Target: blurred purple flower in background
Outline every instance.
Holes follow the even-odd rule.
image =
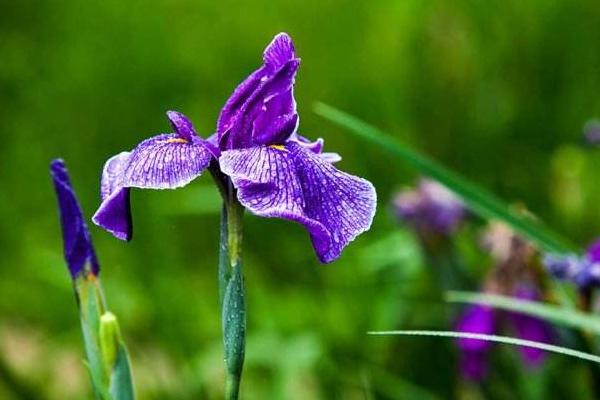
[[[583,132],[583,136],[586,143],[590,145],[596,146],[600,145],[600,121],[595,119],[589,121],[584,125]]]
[[[532,245],[518,236],[504,223],[492,221],[482,236],[482,247],[489,252],[495,264],[493,269],[488,273],[483,292],[510,296],[523,301],[539,301],[543,298],[535,265],[538,259],[538,253]],[[553,340],[553,331],[550,325],[544,320],[520,313],[504,311],[481,305],[471,305],[464,313],[456,325],[457,331],[487,334],[497,334],[503,329],[508,329],[519,338],[538,342],[549,343]],[[462,339],[457,342],[461,352],[461,374],[468,379],[478,381],[484,379],[487,373],[487,355],[492,346],[491,342],[474,339]],[[545,358],[545,351],[527,347],[519,347],[523,362],[529,369],[539,366]]]
[[[465,218],[467,213],[463,202],[449,190],[438,182],[428,179],[422,179],[419,183],[416,188],[402,191],[395,196],[393,202],[393,210],[395,214],[400,220],[410,224],[413,229],[423,236],[438,235],[447,236],[455,232],[460,224]]]
[[[550,274],[557,279],[574,283],[580,289],[588,289],[600,287],[600,239],[597,239],[589,246],[583,255],[569,254],[564,255],[560,254],[546,254],[543,258],[543,263]]]
[[[552,328],[546,321],[520,313],[495,310],[489,307],[481,305],[472,305],[466,310],[457,323],[456,330],[462,332],[475,333],[491,335],[498,333],[500,327],[506,325],[513,330],[517,337],[522,339],[545,343],[551,343],[553,336]],[[461,352],[461,358],[460,367],[461,373],[466,379],[478,381],[484,379],[488,371],[487,356],[492,346],[492,342],[475,339],[468,339],[464,338],[458,340],[458,345]],[[545,352],[538,349],[520,346],[519,348],[523,361],[528,368],[534,368],[539,366],[545,358]],[[512,294],[517,299],[527,301],[537,301],[541,299],[540,293],[534,286],[523,284],[517,287]]]
[[[460,371],[465,378],[473,380],[480,380],[484,378],[487,373],[487,353],[492,346],[492,342],[480,340],[462,338],[458,340],[458,346],[461,351]],[[491,335],[496,332],[495,312],[492,308],[481,305],[471,305],[463,314],[457,324],[456,330],[462,332],[474,333]]]
[[[83,274],[89,274],[98,275],[99,271],[99,266],[88,229],[76,196],[73,190],[65,164],[63,160],[58,159],[51,162],[50,170],[57,198],[63,236],[64,256],[73,280]]]

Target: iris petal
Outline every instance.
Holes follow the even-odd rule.
[[[122,152],[112,157],[105,163],[101,179],[101,197],[103,201],[105,199],[122,186],[123,172],[129,160],[130,152]]]
[[[295,51],[292,39],[287,33],[279,33],[274,38],[270,44],[266,48],[263,54],[263,58],[265,67],[272,71],[282,67],[285,63],[295,58]]]
[[[176,134],[163,134],[148,139],[139,144],[131,153],[127,165],[123,171],[123,186],[151,189],[173,189],[184,186],[200,175],[210,162],[212,155],[201,140],[195,136],[191,142],[181,138]]]
[[[127,241],[131,240],[132,234],[132,217],[130,205],[130,189],[126,187],[119,187],[103,200],[100,206],[92,218],[94,223],[111,233],[119,239]]]
[[[271,144],[281,144],[295,131],[298,121],[295,101],[293,97],[293,86],[296,72],[299,66],[299,60],[295,56],[293,45],[290,37],[286,34],[278,34],[265,50],[263,56],[264,64],[241,83],[227,101],[221,112],[217,125],[217,131],[222,149],[233,149],[250,147],[254,145]]]
[[[265,77],[266,73],[265,68],[262,67],[255,71],[243,81],[239,84],[226,102],[222,109],[217,122],[217,132],[220,140],[223,135],[231,128],[238,117],[243,105],[259,86],[263,77]]]
[[[168,115],[177,133],[159,135],[148,139],[139,144],[133,151],[120,153],[107,161],[104,167],[101,183],[101,192],[102,202],[92,220],[121,240],[130,240],[132,236],[132,220],[130,208],[130,188],[134,187],[146,189],[175,189],[186,185],[201,174],[208,166],[214,156],[213,146],[209,143],[196,136],[194,128],[184,115],[170,111]]]
[[[359,234],[369,229],[375,212],[376,204],[376,193],[371,183],[363,179],[341,172],[312,152],[293,142],[289,142],[284,146],[261,146],[248,149],[224,151],[220,159],[221,169],[225,174],[229,175],[238,191],[238,198],[245,207],[259,216],[284,218],[303,224],[308,230],[318,257],[321,262],[328,263],[338,258],[343,248]]]
[[[182,138],[188,140],[192,140],[195,135],[196,137],[196,132],[190,120],[184,115],[176,111],[168,111],[167,116],[175,132]]]

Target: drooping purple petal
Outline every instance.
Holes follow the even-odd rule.
[[[94,223],[111,233],[119,239],[127,241],[131,240],[133,232],[132,217],[130,206],[130,189],[126,187],[119,187],[103,200],[98,209],[92,218]]]
[[[101,181],[101,205],[93,216],[92,221],[97,225],[108,231],[121,240],[130,240],[132,236],[132,217],[130,207],[130,197],[129,188],[123,186],[124,171],[128,164],[131,152],[122,152],[112,157],[105,163],[102,174]]]
[[[80,207],[72,187],[64,162],[60,159],[52,161],[50,169],[57,197],[63,235],[64,256],[69,268],[70,273],[73,279],[80,275],[86,268],[96,276],[99,271],[99,267],[92,243],[91,238]]]
[[[296,129],[298,122],[295,101],[293,97],[293,86],[295,75],[299,65],[299,60],[295,56],[293,44],[289,36],[283,33],[276,36],[266,49],[263,55],[264,64],[241,83],[227,101],[220,114],[217,125],[217,130],[221,149],[234,149],[250,147],[256,145],[282,144]]]
[[[229,175],[238,191],[238,198],[245,207],[259,216],[284,218],[300,223],[306,227],[310,235],[319,260],[325,264],[338,258],[343,248],[359,234],[369,229],[376,209],[376,193],[371,183],[363,179],[341,172],[315,154],[294,142],[289,142],[284,146],[264,146],[247,149],[224,151],[220,159],[221,170]]]
[[[169,111],[168,116],[176,132],[171,134],[162,134],[148,139],[139,144],[133,151],[121,153],[109,159],[105,165],[102,176],[101,187],[102,203],[93,218],[94,223],[104,228],[121,240],[130,240],[132,236],[132,229],[129,199],[129,188],[133,187],[147,189],[173,189],[184,186],[200,175],[207,168],[215,154],[211,148],[211,144],[197,136],[191,122],[182,114]]]
[[[537,342],[548,343],[552,343],[553,333],[550,325],[545,320],[520,313],[510,312],[508,315],[516,332],[517,336],[523,339]],[[527,366],[532,367],[536,367],[540,365],[546,357],[546,353],[542,350],[534,348],[521,346],[519,350]],[[535,288],[530,286],[520,285],[515,291],[514,296],[519,299],[523,300],[534,301],[540,299],[540,294]]]

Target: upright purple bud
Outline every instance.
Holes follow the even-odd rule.
[[[95,275],[99,273],[99,267],[95,253],[91,242],[91,238],[80,207],[72,187],[66,167],[63,160],[58,159],[51,162],[50,170],[57,198],[63,236],[64,252],[64,256],[73,279],[77,278],[85,269]]]

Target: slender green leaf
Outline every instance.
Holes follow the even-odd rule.
[[[510,311],[514,311],[536,317],[569,327],[590,331],[596,334],[600,334],[600,317],[598,316],[574,310],[539,302],[521,300],[505,296],[479,293],[454,291],[450,291],[446,293],[446,300],[450,302],[487,305],[491,307]]]
[[[88,286],[79,286],[80,300],[81,300],[80,319],[87,361],[86,364],[89,372],[96,398],[104,400],[110,400],[110,396],[105,386],[105,379],[101,353],[98,342],[97,330],[99,325],[99,310],[98,299],[94,290]]]
[[[322,103],[316,103],[315,112],[319,115],[347,129],[351,132],[373,144],[377,145],[405,161],[425,175],[438,181],[457,194],[473,212],[485,219],[499,219],[511,226],[513,230],[534,243],[544,250],[551,252],[562,253],[573,251],[572,245],[558,235],[526,218],[521,216],[514,212],[505,204],[493,195],[477,185],[443,166],[434,160],[418,152],[376,128],[359,119],[333,107]]]
[[[368,332],[369,335],[386,336],[400,335],[411,336],[427,336],[472,339],[481,340],[513,345],[529,347],[551,352],[590,361],[596,363],[600,363],[600,357],[598,356],[559,346],[527,340],[495,335],[491,335],[451,331],[406,330],[399,330],[395,331],[382,331]]]
[[[112,371],[110,382],[110,392],[113,400],[132,400],[135,398],[128,354],[125,346],[121,343],[118,353],[117,359]]]

